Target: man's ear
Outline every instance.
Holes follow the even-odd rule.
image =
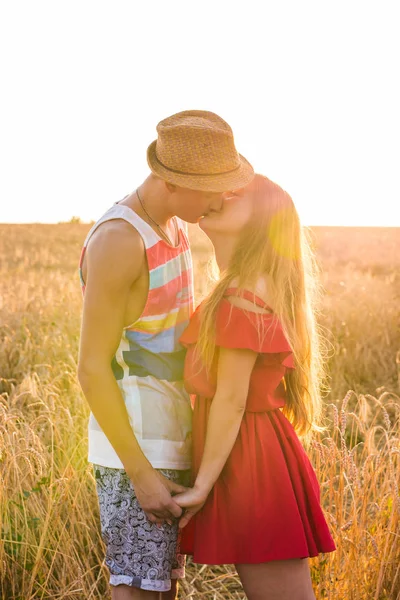
[[[170,193],[174,193],[176,190],[176,188],[177,186],[173,184],[166,181],[164,181],[165,185],[167,189]]]

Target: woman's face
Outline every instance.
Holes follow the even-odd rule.
[[[222,209],[218,212],[211,212],[199,221],[199,226],[210,238],[215,234],[231,236],[239,236],[243,229],[248,223],[252,215],[252,200],[246,188],[227,193],[223,195],[223,202]]]

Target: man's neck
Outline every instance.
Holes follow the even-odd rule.
[[[179,235],[176,226],[171,220],[174,215],[172,211],[168,210],[169,202],[169,197],[167,189],[164,182],[150,175],[140,186],[121,202],[133,210],[144,220],[169,244],[173,246],[178,246],[179,242]]]
[[[150,175],[138,188],[140,199],[140,201],[136,194],[136,207],[140,208],[140,211],[148,214],[156,223],[162,227],[166,227],[169,221],[174,215],[169,207],[169,195],[164,182]]]

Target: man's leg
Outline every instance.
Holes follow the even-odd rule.
[[[171,590],[166,592],[154,592],[142,590],[125,585],[111,586],[111,592],[112,600],[176,600],[178,596],[178,583],[176,579],[172,579],[171,582]]]
[[[142,590],[140,589],[125,585],[119,585],[117,586],[111,586],[111,596],[112,600],[160,600],[160,592]]]
[[[172,579],[171,582],[171,590],[167,592],[162,593],[161,596],[161,600],[176,600],[178,597],[178,583],[177,579]]]

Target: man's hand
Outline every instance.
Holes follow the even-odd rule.
[[[207,496],[204,491],[195,487],[186,491],[175,496],[174,499],[179,506],[187,509],[184,514],[181,518],[179,522],[179,528],[182,528],[186,526],[194,515],[199,512],[206,502]]]
[[[176,494],[181,492],[185,492],[186,488],[169,480],[153,468],[149,467],[138,476],[131,477],[137,499],[140,505],[150,522],[154,523],[161,524],[165,521],[172,523],[171,519],[178,518],[182,515],[182,510],[172,497],[172,493]]]
[[[167,488],[171,495],[172,496],[188,491],[190,488],[184,486],[171,480],[164,476],[161,472],[156,470],[157,475],[161,481]]]

